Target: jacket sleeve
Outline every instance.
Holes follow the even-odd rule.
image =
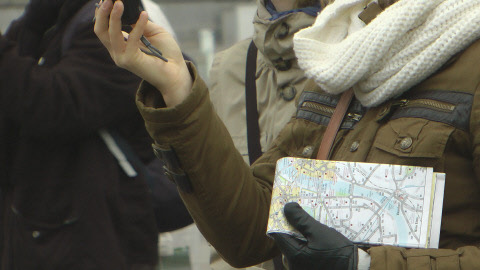
[[[168,169],[179,187],[181,195],[194,220],[202,233],[228,263],[235,267],[250,266],[269,259],[280,252],[274,247],[274,242],[266,236],[266,229],[276,160],[283,155],[280,151],[274,150],[264,155],[251,169],[245,162],[236,149],[227,130],[216,114],[209,99],[207,88],[202,80],[197,76],[194,67],[190,65],[194,80],[193,91],[183,103],[173,108],[161,108],[160,93],[149,84],[143,84],[137,95],[137,105],[145,120],[147,129],[155,141],[154,147],[159,151],[174,153],[179,166],[168,165],[169,161],[165,160]],[[189,183],[179,184],[180,179]]]
[[[410,249],[388,246],[381,246],[370,248],[369,252],[371,256],[371,262],[370,269],[373,270],[434,270],[471,270],[480,269],[480,249],[473,246],[467,246],[459,248],[455,250],[445,249]]]
[[[93,31],[93,23],[79,25],[70,45],[61,58],[53,63],[49,63],[50,58],[46,56],[46,63],[42,64],[37,58],[19,53],[19,44],[15,41],[3,37],[1,42],[7,45],[0,45],[0,108],[5,115],[19,127],[21,134],[28,134],[33,137],[64,139],[88,135],[102,127],[108,126],[136,113],[134,98],[140,79],[131,73],[116,66],[107,51],[95,35]],[[60,42],[54,43],[53,51],[62,49]],[[46,53],[53,53],[50,46]]]

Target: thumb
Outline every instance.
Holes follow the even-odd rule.
[[[324,234],[331,234],[333,229],[329,227],[322,224],[316,220],[301,207],[298,203],[294,202],[289,202],[284,207],[284,214],[288,222],[297,230],[309,241],[313,241],[317,238],[321,238]]]
[[[166,30],[165,28],[150,21],[147,21],[147,25],[146,23],[143,34],[155,47],[161,50],[165,57],[172,58],[178,62],[182,62],[184,61],[182,53],[180,48],[173,35]]]
[[[283,233],[273,233],[269,235],[274,239],[277,246],[281,251],[283,254],[290,255],[294,254],[306,246],[306,242],[299,239],[291,235],[290,235]]]

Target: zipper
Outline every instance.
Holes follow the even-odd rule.
[[[331,117],[333,115],[334,111],[334,107],[332,107],[314,102],[308,101],[306,101],[302,103],[301,108],[304,109],[311,111],[315,113],[319,113],[323,115]]]
[[[318,113],[325,116],[330,117],[333,115],[335,108],[330,106],[310,101],[306,101],[302,103],[301,108],[315,113]],[[361,120],[362,116],[362,115],[354,113],[348,113],[346,116],[349,120],[357,122]]]
[[[359,122],[363,116],[359,114],[353,113],[348,113],[347,116],[350,120],[357,122]]]
[[[436,100],[428,99],[417,99],[411,100],[403,99],[401,100],[396,101],[391,105],[395,106],[404,107],[419,107],[433,109],[439,111],[447,112],[451,112],[455,110],[455,105],[450,103]]]

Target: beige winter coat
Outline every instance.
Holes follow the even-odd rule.
[[[291,116],[295,110],[294,98],[301,93],[306,81],[303,71],[298,67],[293,49],[293,35],[299,30],[309,26],[314,22],[315,18],[302,12],[290,14],[273,21],[268,20],[271,16],[264,6],[264,0],[257,0],[258,10],[253,22],[255,33],[253,39],[258,49],[256,78],[257,96],[257,106],[259,113],[259,123],[261,134],[261,143],[263,152],[267,149]],[[245,99],[245,81],[247,50],[252,39],[246,39],[234,45],[230,48],[217,54],[213,63],[210,74],[211,82],[209,87],[211,100],[219,116],[226,126],[232,137],[236,147],[248,163]]]

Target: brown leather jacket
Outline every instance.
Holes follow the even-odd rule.
[[[371,258],[371,269],[480,269],[480,169],[480,68],[480,42],[479,40],[427,79],[411,89],[398,99],[388,101],[377,107],[366,109],[354,101],[349,110],[362,118],[346,118],[334,144],[331,159],[338,160],[412,165],[433,167],[436,172],[446,172],[446,182],[441,233],[440,249],[407,249],[389,246],[371,247],[369,251]],[[160,158],[165,160],[170,171],[170,175],[180,188],[182,197],[200,230],[208,240],[228,262],[237,267],[252,265],[270,258],[279,252],[274,246],[274,242],[265,235],[276,160],[286,156],[314,158],[330,116],[321,110],[306,109],[301,105],[308,101],[324,107],[335,107],[338,97],[328,95],[312,83],[308,83],[299,99],[297,112],[280,133],[269,150],[251,167],[247,166],[235,148],[227,131],[214,111],[209,99],[206,87],[191,65],[194,82],[193,91],[183,103],[174,108],[148,107],[152,99],[159,98],[159,92],[147,84],[142,85],[137,95],[137,104],[144,118],[148,131],[155,141],[154,148]]]

